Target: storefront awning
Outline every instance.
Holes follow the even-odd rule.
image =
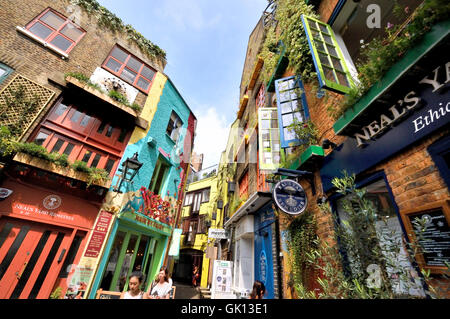
[[[248,200],[240,207],[228,221],[224,224],[224,228],[229,228],[233,224],[237,222],[243,217],[249,214],[255,213],[257,211],[267,203],[272,200],[272,194],[269,192],[256,192],[250,196]]]

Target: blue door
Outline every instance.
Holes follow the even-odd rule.
[[[272,230],[271,226],[274,221],[273,210],[272,212],[271,206],[267,205],[258,212],[255,216],[255,259],[255,270],[254,268],[255,279],[260,281],[265,284],[266,290],[265,299],[272,299],[275,297],[274,292],[274,278],[273,267],[272,244]]]

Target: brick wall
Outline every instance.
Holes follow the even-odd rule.
[[[64,85],[64,73],[71,72],[80,72],[90,77],[94,70],[102,64],[114,45],[119,44],[157,70],[162,72],[166,62],[148,56],[141,51],[137,45],[127,40],[125,35],[112,32],[108,29],[98,27],[96,18],[81,10],[79,25],[86,31],[85,35],[69,54],[69,58],[64,60],[57,54],[44,47],[43,45],[20,33],[16,30],[17,26],[24,27],[48,7],[50,7],[66,17],[70,16],[72,6],[68,0],[49,1],[43,0],[32,0],[24,2],[5,0],[0,0],[0,61],[15,70],[0,86],[0,90],[5,87],[15,74],[20,74],[56,92],[55,96],[42,113],[40,118],[35,121],[36,126],[60,94],[62,87],[53,83],[49,79]],[[140,107],[144,105],[147,95],[139,91],[135,101]],[[30,134],[34,127],[31,127],[24,139]]]

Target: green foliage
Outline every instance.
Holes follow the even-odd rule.
[[[16,147],[16,143],[14,141],[11,133],[7,127],[5,126],[0,126],[0,157],[5,157],[10,155],[17,151]]]
[[[85,74],[78,72],[68,72],[64,74],[65,79],[66,78],[69,76],[74,78],[86,84],[91,87],[100,91],[103,92],[103,91],[100,86],[96,83],[91,82],[91,80]]]
[[[0,105],[0,123],[7,123],[9,124],[4,124],[7,128],[11,134],[12,138],[16,139],[20,137],[29,123],[31,118],[33,118],[39,105],[39,97],[35,95],[29,99],[26,95],[26,92],[24,87],[21,84],[16,91],[11,88],[8,89],[11,96],[5,95],[5,99],[6,101],[5,105]],[[18,119],[12,123],[8,123],[8,119],[6,112],[10,109],[21,110],[18,115]]]
[[[125,25],[120,18],[101,5],[95,0],[71,0],[71,3],[80,6],[89,13],[97,17],[99,26],[107,28],[114,32],[120,32],[126,34],[129,41],[133,42],[144,52],[150,56],[166,60],[166,52],[147,39],[140,33],[135,30],[131,25]]]
[[[423,37],[427,33],[431,30],[432,26],[441,21],[449,19],[450,15],[450,7],[447,0],[425,0],[417,9],[414,14],[412,21],[405,26],[396,25],[391,28],[385,28],[389,39],[381,38],[375,38],[369,43],[364,45],[361,54],[361,58],[356,65],[360,83],[338,104],[329,109],[331,115],[336,119],[343,115],[345,111],[351,107],[363,96],[367,93],[369,89],[379,81],[393,65],[401,59],[407,51],[414,49],[414,47]],[[404,15],[408,12],[407,8],[402,8],[397,4],[395,11],[395,15]]]
[[[61,297],[62,292],[62,288],[61,287],[57,287],[51,294],[49,298],[50,299],[60,299]]]
[[[119,92],[114,90],[110,90],[107,95],[116,101],[123,104],[128,106],[130,105],[126,97]]]
[[[78,160],[71,165],[71,168],[75,170],[76,171],[85,173],[89,173],[90,171],[90,169],[85,162]]]
[[[310,265],[314,270],[309,272],[309,276],[319,273],[319,277],[315,279],[320,288],[319,292],[309,291],[305,285],[298,281],[296,288],[301,298],[351,298],[364,299],[385,298],[389,299],[398,298],[421,298],[420,296],[405,294],[400,295],[396,290],[401,283],[407,291],[421,288],[423,283],[417,276],[414,281],[411,275],[412,269],[405,264],[407,256],[402,256],[401,252],[403,248],[401,239],[396,239],[395,235],[387,226],[387,220],[375,220],[380,214],[371,200],[367,198],[365,189],[359,189],[355,187],[355,176],[350,176],[344,172],[344,177],[332,179],[337,192],[345,196],[341,201],[341,208],[346,214],[346,218],[341,219],[341,223],[336,225],[334,241],[340,245],[330,245],[325,241],[316,240],[312,248],[305,249],[304,254],[307,258],[298,257],[300,261]],[[408,256],[413,256],[422,249],[417,241],[406,246]],[[442,298],[442,293],[429,284],[425,294],[433,298]],[[416,220],[417,231],[426,231],[426,226],[424,221]],[[319,205],[323,213],[332,215],[329,204]],[[430,280],[429,273],[423,272],[425,282],[428,284]],[[346,259],[342,259],[342,252],[346,253]],[[375,268],[379,269],[372,273],[368,271]],[[377,222],[378,234],[375,226]]]
[[[309,263],[308,254],[310,254],[317,249],[317,224],[313,214],[307,211],[292,221],[287,229],[287,241],[290,254],[290,259],[293,275],[293,282],[298,294],[301,295],[303,294],[302,290],[307,284],[309,273],[312,269],[312,265]]]
[[[303,122],[298,121],[294,115],[294,120],[292,124],[288,126],[288,130],[295,133],[297,139],[303,141],[302,145],[305,149],[310,146],[318,144],[319,131],[314,123],[310,120]]]

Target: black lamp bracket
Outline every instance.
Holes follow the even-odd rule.
[[[278,175],[287,176],[288,178],[295,179],[299,182],[300,178],[305,178],[309,183],[311,187],[312,195],[314,196],[316,195],[316,191],[314,175],[312,172],[289,169],[283,168],[279,168],[275,171],[274,175]]]

